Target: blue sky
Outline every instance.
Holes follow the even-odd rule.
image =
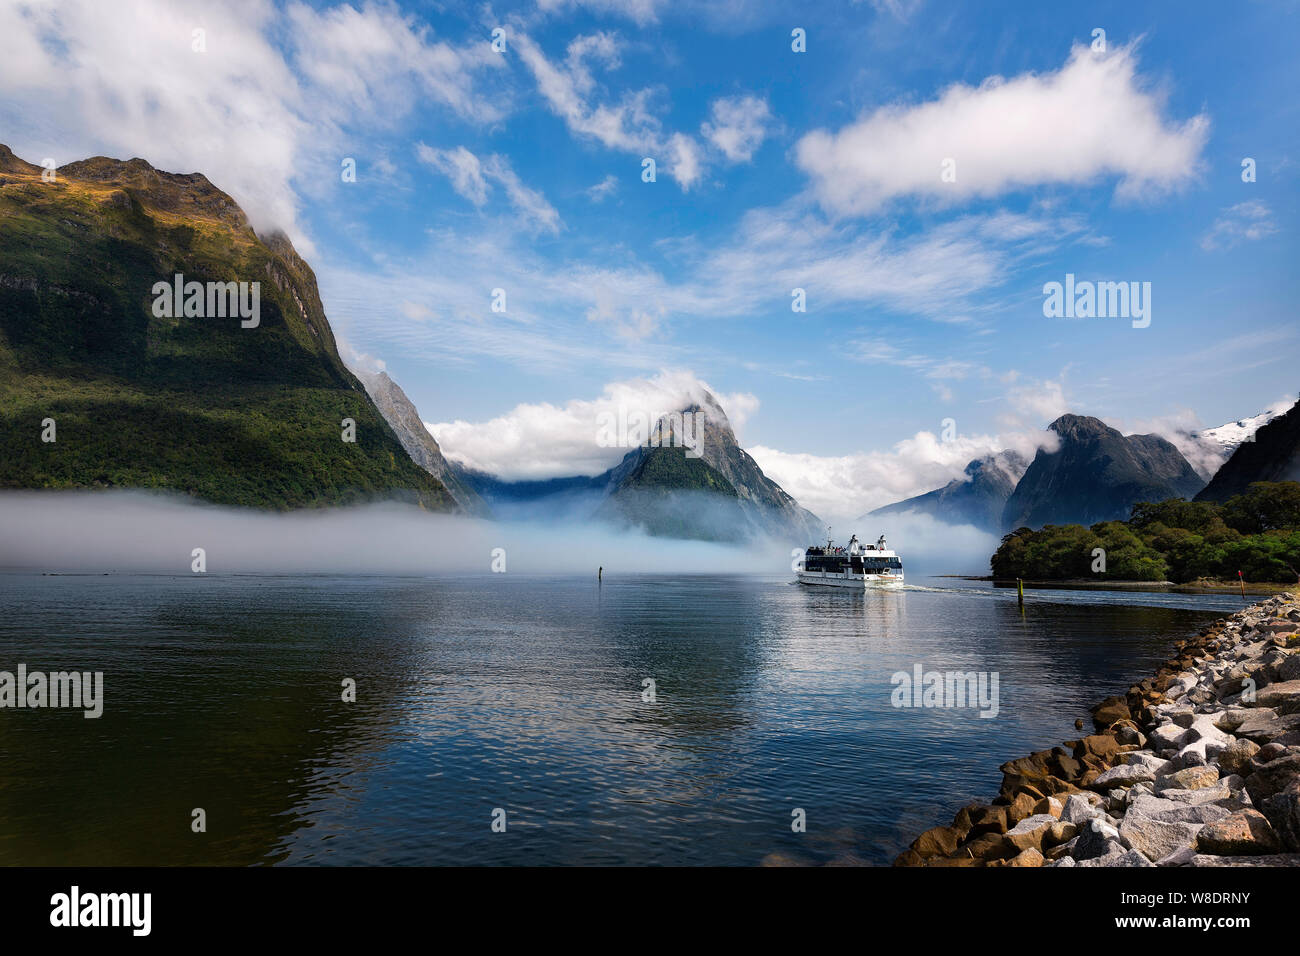
[[[847,513],[940,484],[978,452],[1026,445],[1061,410],[1095,414],[1128,431],[1215,425],[1256,412],[1295,392],[1300,79],[1295,58],[1297,3],[956,4],[902,0],[811,5],[662,3],[657,0],[504,4],[124,2],[111,19],[92,3],[0,3],[0,31],[11,67],[0,81],[0,138],[27,159],[142,155],[161,168],[202,171],[241,201],[259,227],[284,227],[315,268],[331,322],[359,367],[383,367],[411,396],[450,454],[505,473],[537,476],[598,468],[618,450],[589,448],[589,415],[615,399],[653,404],[706,383],[722,396],[747,449],[799,498]],[[1126,318],[1045,319],[1042,286],[1066,275],[1151,283],[1151,325],[1135,329]],[[807,312],[791,312],[791,287],[806,289]],[[656,159],[657,182],[642,182],[643,158]],[[1257,182],[1242,182],[1242,158],[1255,159]],[[806,30],[806,52],[791,51],[792,28]],[[937,440],[946,418],[954,420],[959,441]],[[493,288],[505,289],[506,312],[490,311]],[[356,160],[356,182],[339,176],[344,158]],[[955,182],[941,181],[942,160],[954,160]],[[1094,28],[1105,29],[1105,51],[1092,49]],[[504,53],[490,47],[496,27],[504,30]]]

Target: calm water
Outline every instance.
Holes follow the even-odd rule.
[[[1230,597],[1033,591],[1023,617],[1011,592],[937,579],[900,592],[858,594],[794,586],[781,577],[610,577],[600,589],[587,579],[492,575],[436,578],[52,576],[0,574],[0,670],[102,670],[105,684],[105,716],[89,721],[73,710],[0,710],[0,864],[756,864],[783,858],[803,862],[888,862],[922,829],[943,821],[971,798],[991,798],[1000,783],[999,763],[1076,735],[1072,723],[1093,704],[1153,670],[1177,638],[1243,603]],[[927,669],[999,672],[1001,713],[982,720],[973,709],[894,709],[890,676],[919,662]],[[208,833],[191,833],[191,810],[206,809]],[[357,680],[357,702],[341,702],[342,680]],[[491,832],[493,808],[506,809],[507,832]],[[790,831],[795,807],[807,813],[807,833]],[[657,701],[642,703],[642,679],[655,680]]]

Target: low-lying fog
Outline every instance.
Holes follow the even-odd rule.
[[[491,520],[431,514],[409,505],[391,503],[345,508],[278,513],[220,507],[169,494],[118,490],[99,492],[13,491],[0,493],[0,570],[192,573],[193,550],[203,548],[207,573],[241,572],[386,574],[486,573],[502,566],[510,573],[593,573],[602,565],[606,574],[645,572],[790,574],[792,549],[814,542],[771,540],[740,546],[654,537],[600,523],[571,520]],[[926,516],[892,515],[871,527],[836,526],[836,542],[843,545],[852,533],[871,543],[883,531],[902,556],[907,574],[986,573],[997,539],[967,526],[947,527]]]

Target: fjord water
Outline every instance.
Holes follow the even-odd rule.
[[[272,576],[55,576],[0,574],[0,670],[98,670],[104,673],[104,714],[93,721],[75,710],[0,710],[0,864],[634,864],[887,863],[917,835],[971,800],[995,796],[1001,762],[1078,735],[1072,723],[1093,704],[1153,671],[1177,638],[1242,605],[1239,597],[1034,590],[1022,615],[1013,592],[935,578],[900,591],[859,593],[799,586],[774,576],[606,576],[606,580],[502,574],[428,578]],[[990,720],[974,709],[893,708],[891,674],[926,669],[998,672],[1000,711]],[[206,812],[207,833],[191,832],[193,809]],[[356,680],[356,703],[341,701],[343,679]],[[806,811],[807,833],[790,829],[795,809]],[[491,830],[494,809],[506,810],[506,832]],[[655,680],[655,702],[642,702],[644,678]]]

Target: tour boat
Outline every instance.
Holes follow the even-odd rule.
[[[904,579],[901,558],[889,548],[883,534],[874,546],[862,544],[854,534],[847,547],[836,547],[829,538],[825,547],[813,546],[807,548],[797,573],[798,581],[804,584],[855,588],[901,585]]]

